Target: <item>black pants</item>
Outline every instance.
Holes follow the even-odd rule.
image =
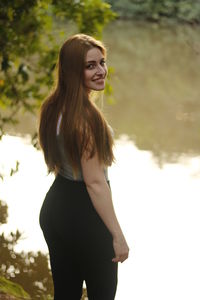
[[[41,209],[40,216],[40,225],[43,231],[49,250],[51,267],[54,285],[54,300],[80,300],[82,293],[82,285],[84,279],[86,283],[89,300],[113,300],[115,296],[117,284],[117,264],[111,261],[114,256],[114,252],[112,242],[112,236],[97,213],[93,206],[84,182],[76,181],[72,181],[58,175],[47,194]]]

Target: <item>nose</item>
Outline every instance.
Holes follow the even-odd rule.
[[[105,75],[106,73],[105,67],[100,64],[97,66],[97,72],[96,73],[100,75]]]

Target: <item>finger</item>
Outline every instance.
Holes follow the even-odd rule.
[[[120,256],[116,256],[116,257],[112,259],[112,262],[119,262],[120,260]]]
[[[115,257],[114,259],[111,260],[114,262],[122,262],[123,258],[122,256],[117,256],[119,257]]]
[[[125,254],[117,255],[111,260],[114,262],[121,262],[125,261],[128,257],[129,253],[123,253]]]
[[[111,260],[114,262],[119,262],[123,263],[128,257],[127,253],[126,255],[124,255],[118,256]]]

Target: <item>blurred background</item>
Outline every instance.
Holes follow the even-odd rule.
[[[8,295],[14,299],[53,299],[53,289],[48,257],[48,250],[39,226],[39,211],[46,193],[54,178],[53,175],[47,175],[47,170],[38,144],[37,135],[39,108],[42,102],[52,89],[55,75],[55,67],[59,48],[70,35],[81,32],[93,35],[104,42],[108,50],[107,62],[109,69],[109,74],[105,94],[97,101],[114,131],[116,163],[112,165],[109,171],[114,204],[120,222],[130,247],[130,257],[125,263],[119,266],[119,282],[116,300],[200,300],[199,284],[200,280],[200,217],[200,183],[200,4],[198,0],[146,0],[116,0],[111,1],[89,0],[84,1],[60,0],[15,0],[11,2],[3,0],[0,3],[0,182],[0,299],[7,299]],[[82,299],[86,299],[86,289]]]

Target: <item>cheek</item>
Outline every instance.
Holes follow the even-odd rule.
[[[92,78],[93,74],[94,73],[90,70],[86,70],[84,73],[84,81],[88,81]]]

